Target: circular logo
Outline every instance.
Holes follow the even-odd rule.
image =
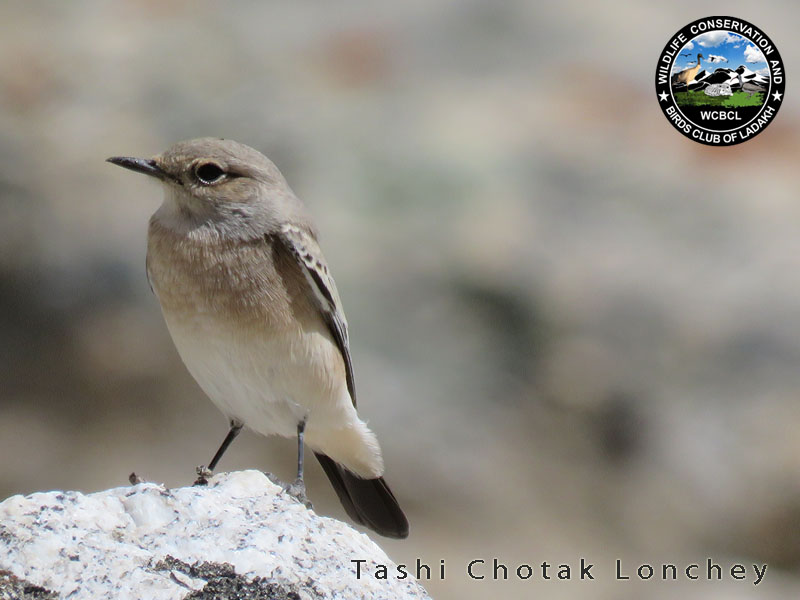
[[[663,112],[672,125],[687,137],[699,143],[717,146],[733,145],[749,140],[765,129],[774,119],[782,103],[785,89],[785,72],[782,60],[776,46],[765,33],[746,21],[734,17],[714,16],[694,21],[675,34],[665,47],[659,59],[655,77],[657,98]]]

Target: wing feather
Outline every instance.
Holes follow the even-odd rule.
[[[318,308],[343,358],[345,366],[347,386],[354,405],[356,405],[356,397],[352,363],[350,355],[348,328],[337,289],[318,243],[310,231],[292,224],[283,224],[278,237],[294,257],[302,271],[313,293]]]

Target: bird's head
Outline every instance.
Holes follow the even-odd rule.
[[[163,153],[152,158],[110,157],[107,162],[154,177],[162,182],[165,188],[164,210],[175,209],[176,215],[198,223],[211,223],[226,226],[246,225],[247,230],[266,228],[274,224],[278,214],[291,214],[291,209],[299,203],[280,172],[270,160],[255,149],[235,141],[217,138],[200,138],[177,143]]]

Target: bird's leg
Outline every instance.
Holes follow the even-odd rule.
[[[297,428],[298,451],[297,468],[297,475],[296,479],[291,485],[286,488],[286,491],[307,507],[312,508],[311,504],[308,500],[306,495],[304,479],[304,432],[306,423],[305,419],[298,423]]]
[[[230,420],[230,429],[228,433],[207,467],[203,465],[196,467],[197,478],[193,485],[206,485],[219,461],[227,449],[240,432],[243,426],[242,423],[236,420]]]
[[[303,473],[304,465],[304,439],[305,419],[298,424],[297,429],[298,449],[297,472],[296,482],[299,482],[304,487]]]

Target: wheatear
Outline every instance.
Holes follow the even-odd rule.
[[[164,202],[149,220],[147,272],[151,286],[159,301],[168,328],[185,366],[211,400],[230,420],[230,431],[207,468],[211,471],[244,425],[262,435],[298,436],[298,474],[294,487],[303,495],[303,443],[312,448],[351,519],[385,536],[403,538],[408,535],[408,521],[383,478],[384,466],[377,438],[357,415],[354,380],[349,349],[348,328],[336,287],[320,248],[310,217],[275,165],[258,151],[232,140],[205,138],[181,142],[152,159],[113,157],[108,162],[157,178],[164,184]]]

